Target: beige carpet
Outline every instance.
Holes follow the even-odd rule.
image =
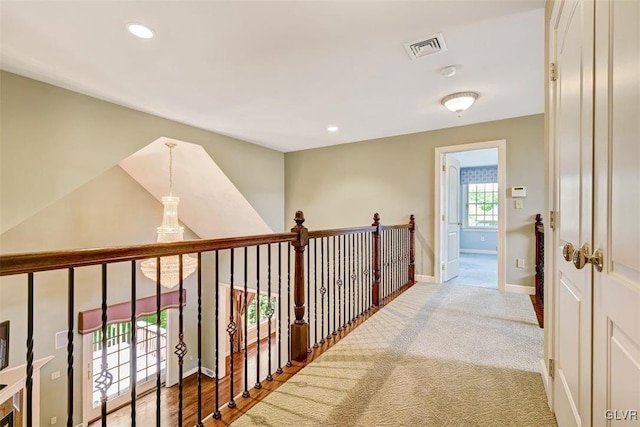
[[[528,295],[501,293],[496,290],[456,285],[421,284],[408,290],[381,310],[234,423],[234,426],[553,426],[557,423],[548,408],[538,367],[542,358],[543,332],[539,327]]]

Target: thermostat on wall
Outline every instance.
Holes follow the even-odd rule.
[[[511,197],[514,198],[521,198],[526,197],[527,188],[525,187],[512,187],[511,190]]]

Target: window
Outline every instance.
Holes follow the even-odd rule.
[[[258,299],[254,299],[249,305],[247,314],[248,318],[248,327],[255,326],[257,323],[257,304],[259,300],[260,307],[260,322],[268,320],[269,306],[269,298],[265,295],[260,294]],[[275,297],[271,297],[271,309],[274,313],[276,309],[276,301]]]
[[[107,392],[107,399],[111,400],[130,391],[130,355],[131,333],[131,322],[114,323],[107,326],[107,359],[108,369],[113,377],[113,381]],[[138,384],[155,379],[158,365],[156,360],[157,336],[156,314],[146,316],[142,316],[136,321],[137,333],[137,365],[136,380]],[[98,330],[92,333],[93,385],[93,407],[99,406],[101,402],[101,393],[97,386],[96,381],[101,373],[102,357],[102,331]],[[162,376],[166,374],[166,346],[167,314],[166,310],[161,312],[160,323],[160,331],[161,353],[160,368]]]
[[[497,228],[498,224],[498,184],[494,182],[492,183],[471,183],[466,185],[466,211],[465,226],[473,228]]]

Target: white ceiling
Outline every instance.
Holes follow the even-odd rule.
[[[7,70],[150,113],[280,150],[290,151],[527,115],[543,112],[544,0],[357,1],[123,1],[113,0],[55,1],[1,1],[1,67]],[[442,31],[448,50],[412,61],[406,53],[404,44]],[[480,92],[479,100],[460,118],[440,105],[440,99],[449,93],[470,90]],[[156,38],[148,40],[137,39],[126,31],[126,23],[140,22],[155,30]],[[440,68],[453,64],[460,66],[457,75],[448,79],[440,75]],[[325,129],[331,124],[339,126],[339,133],[328,133]]]

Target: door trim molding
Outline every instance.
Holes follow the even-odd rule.
[[[498,140],[463,144],[439,147],[435,147],[434,166],[434,262],[434,279],[436,283],[441,283],[442,273],[441,267],[442,263],[442,256],[441,251],[444,246],[442,240],[446,234],[443,230],[442,217],[444,208],[441,173],[444,154],[481,149],[498,148],[498,185],[499,189],[498,226],[498,289],[504,292],[506,285],[506,264],[505,260],[506,238],[506,139]]]

